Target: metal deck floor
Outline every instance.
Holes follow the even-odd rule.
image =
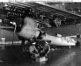
[[[0,66],[81,66],[81,48],[79,47],[73,47],[70,49],[66,47],[62,48],[58,50],[52,51],[49,53],[48,60],[47,62],[37,63],[39,62],[33,62],[28,58],[28,54],[26,53],[22,53],[21,50],[20,46],[6,46],[5,48],[1,48],[0,46]]]

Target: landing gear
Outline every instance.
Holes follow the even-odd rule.
[[[71,49],[71,46],[69,46],[69,49]]]
[[[77,40],[76,47],[79,47],[80,46],[80,42],[78,41]]]
[[[36,63],[38,59],[40,61],[38,62],[46,61],[50,50],[49,42],[45,41],[36,40],[38,41],[34,41],[32,42],[30,41],[25,44],[23,49],[25,49],[24,52],[27,52],[31,54],[31,57],[29,58],[35,59]]]

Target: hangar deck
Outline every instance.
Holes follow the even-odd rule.
[[[0,66],[80,66],[81,64],[81,48],[79,47],[73,47],[70,49],[66,47],[65,49],[65,47],[60,49],[54,50],[56,51],[51,51],[48,56],[48,60],[49,61],[40,63],[38,62],[34,62],[28,58],[28,54],[26,53],[22,53],[20,49],[22,47],[18,46],[5,46],[5,50],[4,48],[0,48]]]

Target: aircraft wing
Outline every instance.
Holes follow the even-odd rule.
[[[38,3],[29,3],[30,7],[31,5],[35,7],[35,9],[36,9],[47,12],[58,15],[63,16],[67,17],[66,18],[70,17],[75,18],[81,18],[81,15],[80,15],[73,13],[70,12],[65,10],[58,9],[49,5],[42,3],[38,2],[40,3],[36,2]]]
[[[70,17],[75,18],[81,18],[81,16],[77,14],[69,12],[69,11],[58,9],[47,4],[39,2],[28,2],[24,3],[8,3],[8,5],[12,5],[23,8],[31,7],[32,8],[35,10],[46,12],[47,12],[58,15],[63,16],[67,17],[66,18]]]
[[[80,15],[69,12],[64,10],[58,9],[49,5],[45,4],[46,3],[34,2],[27,2],[25,3],[6,3],[9,5],[10,7],[10,5],[19,7],[27,9],[27,7],[30,7],[37,11],[40,11],[50,13],[53,15],[58,15],[63,16],[67,18],[69,17],[72,18],[76,19],[80,19],[81,17]],[[74,25],[70,26],[65,26],[58,28],[58,29],[54,27],[52,28],[45,28],[45,30],[43,30],[50,34],[52,33],[52,36],[53,35],[57,33],[62,34],[62,35],[65,34],[67,36],[71,36],[71,33],[73,35],[80,34],[81,32],[79,27],[81,26],[79,25]],[[53,17],[47,16],[51,18]],[[49,29],[50,31],[48,31]],[[50,33],[48,32],[52,32]],[[76,29],[75,30],[75,28],[76,28]],[[73,31],[73,29],[74,29],[74,30]],[[68,32],[69,32],[69,33],[68,34]]]

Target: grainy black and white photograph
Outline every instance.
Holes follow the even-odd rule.
[[[60,1],[55,2],[51,1],[31,1],[26,2],[26,0],[10,0],[7,2],[3,2],[5,1],[0,2],[0,66],[81,66],[81,2],[76,2],[68,1],[70,0],[64,2]]]

